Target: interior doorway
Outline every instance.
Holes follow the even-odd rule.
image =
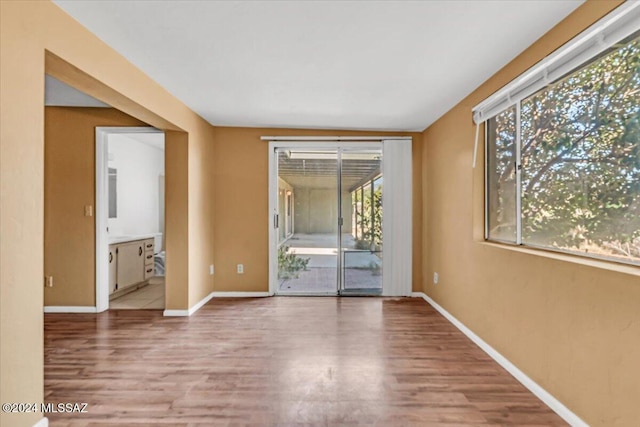
[[[272,249],[277,252],[277,265],[275,295],[382,295],[383,235],[382,221],[383,207],[382,142],[373,142],[365,144],[352,145],[344,144],[331,148],[288,145],[275,148],[273,152],[277,187],[275,192],[273,224],[277,238]]]
[[[164,132],[151,127],[97,127],[96,132],[96,300],[98,312],[108,309],[165,309],[165,298],[164,187],[165,159]]]

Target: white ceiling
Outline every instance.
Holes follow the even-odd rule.
[[[386,130],[423,130],[577,7],[582,1],[378,1],[244,1],[83,1],[55,0],[58,5],[213,125]]]
[[[108,107],[110,106],[60,81],[51,76],[47,75],[45,77],[45,106],[91,107]]]

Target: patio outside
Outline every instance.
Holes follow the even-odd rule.
[[[314,293],[329,293],[336,292],[337,266],[337,248],[336,235],[328,234],[295,234],[285,242],[286,253],[308,260],[306,268],[299,271],[295,277],[288,277],[284,275],[278,279],[278,290],[295,293],[303,292]],[[380,253],[370,251],[357,248],[357,242],[351,234],[343,234],[344,290],[349,291],[363,291],[363,293],[380,293],[382,286],[382,261]]]
[[[278,200],[279,215],[278,228],[278,293],[335,294],[338,290],[338,282],[342,282],[342,293],[365,294],[380,294],[382,290],[382,195],[381,154],[379,150],[356,152],[343,152],[341,165],[340,208],[338,202],[338,167],[336,150],[319,152],[286,150],[279,153]],[[342,254],[338,253],[338,224],[342,217]],[[340,254],[343,271],[338,271],[338,258]]]

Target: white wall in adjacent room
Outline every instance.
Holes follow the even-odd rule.
[[[136,235],[152,233],[163,233],[164,221],[162,185],[164,174],[164,134],[159,132],[154,134],[113,134],[108,136],[108,150],[109,156],[108,167],[117,169],[117,217],[108,219],[109,236]]]

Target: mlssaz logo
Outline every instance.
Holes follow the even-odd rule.
[[[86,403],[42,403],[41,406],[41,413],[86,413],[89,411],[87,410],[88,404]]]

